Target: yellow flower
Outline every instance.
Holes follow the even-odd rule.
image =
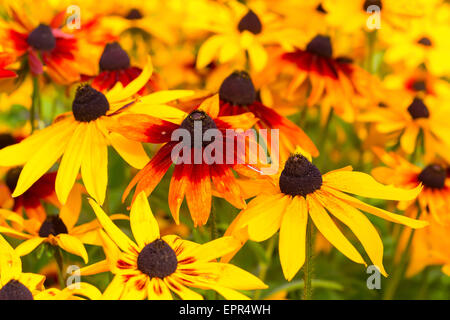
[[[58,215],[54,215],[29,219],[23,219],[22,215],[8,210],[0,209],[0,220],[5,222],[0,228],[0,232],[11,237],[26,240],[18,245],[15,250],[19,256],[27,255],[44,242],[59,247],[64,250],[80,257],[87,263],[88,257],[86,250],[83,243],[94,245],[102,245],[98,235],[98,230],[100,226],[97,220],[92,221],[81,225],[75,226],[78,220],[81,209],[81,198],[82,186],[77,184],[73,189],[66,204],[61,209]],[[112,215],[110,219],[129,219],[124,215]],[[6,223],[10,222],[11,226]]]
[[[22,273],[22,265],[20,257],[1,235],[0,237],[0,300],[32,300],[40,294],[44,289],[43,284],[45,280],[45,276],[32,273]]]
[[[274,179],[273,184],[261,181],[266,184],[265,191],[252,200],[245,209],[237,217],[224,235],[231,234],[241,239],[243,244],[247,238],[256,241],[264,241],[280,230],[279,249],[281,264],[286,279],[290,281],[302,266],[305,260],[305,240],[307,223],[313,223],[326,239],[347,257],[356,263],[367,264],[360,254],[339,229],[333,221],[328,212],[344,224],[348,226],[362,244],[373,264],[377,266],[383,275],[387,275],[382,263],[383,253],[383,243],[377,231],[368,218],[359,211],[362,210],[389,221],[406,225],[413,228],[423,227],[428,224],[423,221],[419,221],[374,207],[346,194],[350,193],[364,197],[393,200],[409,200],[415,198],[421,190],[420,186],[410,190],[405,190],[379,184],[369,175],[359,172],[353,172],[351,167],[347,167],[322,175],[315,165],[301,154],[294,154],[286,161],[283,171]]]
[[[172,299],[171,291],[182,299],[202,299],[201,295],[188,288],[212,289],[228,299],[248,299],[248,297],[235,290],[250,290],[268,288],[265,284],[253,275],[239,268],[229,264],[216,262],[216,258],[220,257],[229,253],[239,246],[239,241],[231,237],[225,237],[200,245],[173,235],[168,235],[161,237],[157,222],[152,213],[145,194],[140,192],[131,209],[130,217],[131,229],[136,242],[131,241],[110,219],[94,200],[89,201],[106,233],[100,230],[104,249],[107,259],[82,269],[80,274],[85,275],[109,271],[116,275],[104,293],[103,299]]]
[[[264,11],[259,8],[249,9],[244,5],[236,1],[228,1],[227,5],[211,2],[208,10],[197,12],[197,14],[192,16],[191,27],[211,32],[214,34],[205,41],[199,50],[197,60],[197,66],[200,70],[217,59],[221,65],[231,60],[236,61],[244,68],[246,52],[248,53],[250,64],[257,71],[263,70],[268,61],[268,57],[265,46],[278,44],[290,48],[292,48],[300,34],[298,30],[291,28],[282,27],[281,21],[280,17],[266,10]]]

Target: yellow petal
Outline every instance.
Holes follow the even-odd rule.
[[[183,285],[173,277],[165,277],[164,281],[171,291],[175,292],[182,300],[203,300],[203,297],[199,294],[189,289]]]
[[[130,251],[130,249],[136,248],[135,244],[118,228],[106,214],[100,206],[93,200],[89,198],[89,202],[95,213],[100,223],[106,232],[111,238],[119,248],[120,248],[124,251]]]
[[[150,105],[158,105],[165,104],[172,101],[191,96],[195,93],[191,90],[162,90],[150,94],[140,98],[139,103],[149,104]]]
[[[24,256],[30,253],[31,252],[41,244],[45,239],[46,238],[38,237],[34,237],[23,242],[15,248],[16,253],[20,256]]]
[[[141,192],[136,198],[132,206],[130,214],[130,219],[131,229],[133,233],[135,239],[139,247],[142,248],[146,245],[153,242],[160,237],[159,227],[157,222],[152,212],[147,199],[145,192]]]
[[[384,185],[379,183],[369,175],[361,172],[345,171],[336,171],[334,172],[323,175],[323,182],[324,186],[328,186],[341,191],[350,193],[365,197],[389,200],[411,200],[417,197],[423,187],[419,186],[413,189],[403,189]]]
[[[108,135],[110,143],[113,147],[125,161],[133,167],[137,169],[142,169],[150,160],[141,143],[134,141],[128,139],[117,133],[113,132]]]
[[[328,214],[318,201],[312,196],[308,194],[307,201],[308,209],[310,216],[318,230],[322,233],[323,236],[341,252],[351,260],[358,263],[365,264],[364,260],[358,252],[337,227]]]
[[[22,266],[21,261],[19,256],[4,238],[0,234],[0,269],[1,285],[4,285],[13,279],[18,279],[22,271]]]
[[[348,226],[362,244],[372,262],[377,266],[383,275],[388,276],[383,265],[383,243],[377,231],[368,218],[358,210],[353,207],[329,194],[318,192],[315,195],[321,204],[338,219]]]
[[[70,139],[63,156],[59,167],[55,183],[55,189],[58,199],[62,204],[66,203],[69,194],[76,180],[81,164],[82,160],[86,155],[87,128],[88,124],[84,123],[80,123],[75,130]]]
[[[120,275],[116,275],[105,290],[102,298],[105,300],[119,300],[120,297],[124,289],[124,284],[123,279]]]
[[[198,52],[196,67],[199,69],[206,67],[217,55],[220,48],[225,45],[226,47],[226,38],[220,35],[213,35],[204,42],[200,48]]]
[[[355,198],[343,193],[327,187],[323,187],[323,191],[324,190],[332,194],[348,203],[356,208],[372,214],[388,221],[403,224],[412,228],[421,228],[427,226],[428,222],[421,220],[417,220],[401,215],[392,213],[385,210],[374,207],[363,202]]]
[[[104,137],[97,126],[95,122],[90,122],[86,133],[87,137],[87,151],[86,156],[82,159],[81,170],[82,178],[87,191],[98,203],[103,204],[105,197],[108,179],[107,167],[108,165],[108,155],[106,142]]]
[[[238,240],[233,237],[228,237],[224,237],[217,239],[213,240],[202,245],[191,248],[184,253],[187,255],[194,256],[197,261],[210,261],[217,258],[229,253],[241,244]]]
[[[88,256],[85,248],[82,242],[78,239],[77,238],[70,235],[61,233],[62,234],[59,234],[55,237],[58,245],[60,247],[66,251],[73,254],[82,257],[85,263],[89,262],[88,261]]]
[[[400,139],[400,143],[403,150],[408,154],[409,154],[413,153],[416,146],[416,142],[419,131],[419,126],[418,126],[412,125],[414,126],[406,126],[405,130]]]
[[[266,65],[268,60],[268,56],[266,51],[261,44],[260,44],[256,41],[254,41],[250,46],[248,49],[249,58],[253,68],[257,71],[261,71]]]
[[[229,300],[251,300],[249,297],[233,289],[227,288],[228,287],[221,286],[214,284],[210,284],[211,290],[212,289],[216,291],[226,299]]]
[[[256,276],[236,266],[230,264],[222,263],[213,263],[214,267],[219,275],[219,277],[217,280],[217,284],[226,287],[238,290],[245,290],[266,289],[269,287]]]
[[[248,225],[248,232],[250,240],[259,241],[263,241],[269,238],[279,230],[282,218],[288,205],[292,200],[290,196],[285,196],[277,201],[271,204],[271,206],[264,208],[262,212],[257,219],[253,219]]]
[[[21,173],[17,183],[17,186],[12,196],[15,197],[19,196],[25,192],[30,187],[52,167],[54,163],[58,160],[63,153],[66,147],[72,133],[75,128],[74,122],[66,126],[66,128],[62,128],[58,131],[52,129],[53,136],[49,137],[30,158],[25,165]]]
[[[149,284],[147,288],[148,290],[148,299],[151,300],[173,300],[172,294],[164,281],[156,277],[151,279]]]
[[[308,218],[308,214],[306,202],[303,197],[295,197],[287,208],[281,223],[279,243],[279,252],[281,264],[285,278],[289,281],[295,276],[298,271],[303,265],[305,260],[306,234],[306,229]]]
[[[219,113],[219,107],[220,109],[219,102],[219,95],[217,94],[213,96],[208,98],[207,98],[203,101],[199,107],[199,110],[202,110],[208,114],[213,119],[217,117]]]
[[[79,269],[79,274],[83,276],[93,275],[101,273],[110,271],[110,264],[107,260],[103,260],[85,267]]]
[[[70,232],[78,220],[82,205],[82,194],[85,188],[80,184],[76,183],[72,189],[67,199],[67,202],[61,207],[60,211],[59,216],[66,226]]]

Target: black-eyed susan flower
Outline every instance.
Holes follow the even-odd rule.
[[[82,61],[78,60],[76,55],[78,46],[76,37],[72,34],[68,32],[67,28],[63,29],[66,12],[64,11],[60,12],[48,21],[36,21],[30,18],[23,7],[19,8],[19,5],[10,3],[7,7],[12,20],[5,24],[0,32],[0,37],[6,50],[11,50],[18,60],[28,64],[29,69],[34,76],[39,75],[45,72],[57,83],[68,84],[76,81],[80,79],[80,70]]]
[[[132,65],[131,66],[130,58],[126,51],[122,49],[122,48],[118,42],[107,43],[99,60],[99,74],[92,78],[91,86],[95,89],[105,93],[110,90],[119,82],[125,87],[132,81],[138,77],[142,73],[142,68]],[[144,95],[163,89],[161,86],[160,81],[157,74],[153,72],[152,76],[142,89],[138,91],[138,95]]]
[[[360,121],[373,123],[379,132],[385,134],[392,134],[396,136],[403,151],[411,155],[423,142],[417,140],[420,133],[423,137],[424,154],[426,161],[429,161],[438,154],[446,159],[450,159],[448,146],[450,145],[450,132],[447,119],[450,117],[450,108],[446,105],[445,100],[439,99],[429,95],[423,99],[419,97],[412,97],[401,100],[397,103],[386,105],[380,108],[374,108],[363,113],[357,118]]]
[[[88,283],[84,282],[79,282],[69,285],[62,290],[55,288],[50,288],[45,290],[35,297],[36,300],[87,300],[85,299],[94,300],[100,300],[102,295],[99,289],[92,285]]]
[[[285,92],[286,97],[293,96],[298,90],[303,90],[306,94],[306,106],[313,106],[319,103],[325,120],[332,107],[337,115],[349,122],[353,121],[358,110],[357,102],[361,97],[373,95],[376,91],[377,83],[370,74],[354,63],[352,59],[346,56],[334,57],[332,42],[329,36],[320,34],[313,37],[307,44],[305,48],[300,48],[287,52],[283,50],[277,50],[273,51],[274,61],[269,67],[277,74],[284,73],[289,75],[291,80]]]
[[[0,211],[0,220],[10,223],[0,226],[0,233],[19,239],[25,240],[16,247],[15,251],[21,256],[27,255],[43,243],[47,243],[53,246],[57,246],[66,251],[81,257],[87,264],[88,256],[83,243],[94,245],[101,245],[98,235],[99,224],[96,220],[76,226],[81,210],[81,197],[82,187],[77,184],[72,190],[65,205],[61,207],[58,215],[47,215],[43,217],[39,216],[28,219],[23,219],[21,214],[2,209]],[[127,216],[121,215],[112,215],[111,219],[127,219]]]
[[[245,65],[246,59],[246,54],[248,54],[250,64],[254,70],[261,71],[266,65],[268,61],[268,56],[265,47],[271,45],[282,45],[289,48],[296,44],[300,34],[296,29],[283,26],[281,17],[259,6],[252,9],[236,1],[229,1],[225,4],[210,2],[209,7],[203,15],[203,11],[198,12],[192,16],[189,24],[192,28],[211,32],[213,35],[206,40],[199,49],[197,60],[197,67],[201,69],[205,67],[213,61],[217,61],[221,64],[231,61],[236,62],[242,69]]]
[[[22,263],[20,257],[2,236],[0,234],[0,300],[32,300],[45,290],[43,284],[45,280],[45,276],[32,273],[26,273],[22,272]]]
[[[299,146],[305,151],[315,157],[319,154],[318,150],[310,138],[296,125],[285,117],[281,115],[273,108],[269,108],[257,100],[257,94],[252,80],[247,72],[243,71],[235,71],[224,80],[219,88],[220,108],[219,116],[226,116],[239,115],[249,111],[254,114],[259,120],[255,126],[259,129],[275,129],[279,130],[279,144],[274,147],[279,148],[280,158],[285,159],[289,156],[289,150],[293,150]],[[270,139],[271,135],[268,132],[268,146],[272,145]]]
[[[377,167],[372,170],[372,174],[380,183],[391,184],[400,188],[412,188],[420,184],[424,186],[417,198],[417,202],[413,200],[409,201],[403,201],[399,203],[399,208],[406,210],[414,217],[417,216],[417,211],[420,210],[422,215],[430,215],[438,222],[444,224],[450,224],[450,179],[447,175],[447,166],[441,162],[430,163],[422,167],[420,167],[411,163],[399,155],[393,152],[387,153],[376,147],[374,151],[386,166]],[[418,202],[419,208],[415,207]]]
[[[109,132],[106,128],[106,124],[127,107],[137,101],[134,96],[147,82],[151,75],[152,69],[150,61],[140,75],[124,88],[119,84],[112,90],[104,94],[87,85],[83,85],[78,88],[72,104],[72,112],[59,116],[52,125],[32,135],[19,143],[0,150],[0,166],[23,166],[13,197],[21,195],[52,166],[62,156],[55,183],[56,194],[60,202],[64,204],[81,168],[81,175],[87,192],[101,204],[104,200],[108,181],[107,170],[107,146],[111,145],[132,167],[141,168],[148,162],[148,158],[141,144],[125,138],[118,134]],[[145,100],[145,107],[151,110],[153,95],[148,95]],[[156,97],[155,102],[160,103],[160,96],[168,92],[163,90]]]
[[[364,173],[352,171],[352,167],[347,167],[322,175],[318,168],[301,154],[293,154],[286,162],[280,174],[275,177],[272,184],[268,182],[261,182],[266,184],[265,191],[249,202],[247,208],[241,212],[230,226],[226,234],[237,234],[244,243],[246,236],[255,241],[264,241],[280,230],[279,243],[279,250],[282,269],[287,280],[291,280],[302,266],[305,260],[305,246],[306,228],[308,223],[313,223],[321,234],[334,246],[352,261],[363,264],[367,264],[360,254],[339,229],[328,213],[344,224],[348,226],[362,244],[373,264],[377,266],[383,275],[387,275],[383,265],[383,243],[377,231],[370,221],[360,210],[362,210],[389,221],[406,225],[413,228],[420,228],[426,226],[427,222],[416,220],[369,205],[347,194],[348,193],[364,197],[392,200],[410,200],[415,198],[421,190],[421,186],[408,190],[382,185],[374,180],[371,176]],[[243,235],[242,229],[248,234]]]
[[[247,299],[249,298],[236,290],[251,290],[268,288],[265,284],[253,275],[233,265],[217,262],[216,259],[232,251],[239,245],[239,241],[231,237],[220,238],[201,245],[185,240],[173,235],[160,236],[158,224],[151,211],[145,193],[139,193],[131,209],[130,216],[130,223],[135,242],[129,239],[109,218],[98,204],[89,200],[105,232],[101,231],[102,238],[104,242],[104,249],[107,259],[82,269],[81,274],[93,274],[101,272],[110,271],[116,275],[103,294],[103,299],[134,299],[167,300],[172,299],[172,292],[182,299],[203,299],[202,295],[189,288],[196,288],[210,290],[214,290],[227,299]]]
[[[148,195],[153,191],[170,167],[175,161],[175,166],[169,191],[169,205],[173,218],[179,224],[179,210],[185,196],[192,217],[195,225],[202,226],[207,222],[211,210],[212,190],[213,186],[221,193],[228,195],[227,199],[233,199],[233,204],[241,208],[245,206],[245,202],[241,195],[241,191],[235,180],[233,170],[245,174],[257,174],[257,158],[254,165],[249,163],[249,153],[246,149],[248,145],[241,149],[236,141],[238,135],[243,135],[233,131],[234,137],[230,137],[227,133],[227,129],[249,129],[258,121],[253,114],[248,112],[235,116],[219,116],[219,97],[216,95],[206,99],[189,114],[174,108],[167,107],[166,112],[169,120],[162,120],[161,117],[138,114],[123,115],[119,118],[116,126],[110,128],[113,132],[117,132],[132,140],[143,142],[158,143],[164,143],[148,164],[133,178],[124,193],[123,200],[127,197],[131,190],[136,186],[134,198],[144,190]],[[198,145],[194,140],[197,134],[203,136],[208,129],[217,129],[223,137],[215,137],[208,141],[204,140]],[[172,141],[172,135],[178,128],[189,134],[188,142]],[[212,146],[218,146],[219,150],[212,152]],[[176,151],[182,143],[183,150]],[[201,131],[195,128],[201,124]],[[250,142],[254,140],[243,137]],[[183,157],[188,159],[179,161]],[[172,157],[173,152],[176,156]],[[198,163],[196,160],[199,155]]]

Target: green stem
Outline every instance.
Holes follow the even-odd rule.
[[[266,259],[267,263],[266,261],[261,267],[260,272],[258,276],[260,280],[264,282],[266,278],[268,269],[269,269],[272,256],[275,246],[276,240],[276,236],[272,236],[268,241],[268,243],[265,254]],[[256,290],[254,296],[254,300],[258,300],[261,298],[262,290]]]
[[[64,266],[61,249],[59,247],[55,247],[54,250],[54,257],[57,263],[58,267],[58,279],[60,287],[61,290],[65,288]]]
[[[39,80],[37,76],[36,76],[34,77],[33,78],[33,85],[32,100],[32,104],[30,110],[30,120],[32,132],[36,129],[35,125],[36,118],[36,114],[40,114],[40,108],[41,110],[40,101],[40,97]]]
[[[303,300],[312,300],[312,285],[313,267],[312,263],[313,257],[313,235],[312,237],[313,230],[313,226],[312,222],[310,218],[308,218],[306,233],[306,243],[305,262],[303,268],[304,277],[304,281]]]
[[[215,208],[214,201],[213,199],[212,203],[210,217],[211,236],[211,240],[214,240],[218,238],[218,234],[216,216],[216,212]]]

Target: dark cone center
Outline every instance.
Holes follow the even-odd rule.
[[[16,280],[10,280],[9,282],[0,289],[0,300],[33,300],[33,296],[30,290],[24,285],[18,281]]]
[[[321,2],[318,6],[317,4],[316,11],[321,13],[326,14],[328,13],[324,8],[322,3]]]
[[[426,85],[425,81],[421,80],[417,80],[419,81],[414,81],[412,84],[412,89],[415,91],[426,91]]]
[[[363,5],[363,10],[367,12],[367,10],[369,7],[374,5],[375,6],[379,7],[380,11],[382,8],[382,1],[380,0],[366,0]]]
[[[100,59],[99,64],[101,71],[106,71],[104,70],[111,71],[116,70],[127,69],[130,65],[130,59],[128,55],[122,48],[119,43],[115,42],[114,43],[110,43],[105,46],[104,50]]]
[[[89,85],[81,85],[77,90],[72,106],[72,111],[74,116],[77,121],[85,122],[89,122],[97,119],[102,116],[106,115],[106,114],[109,109],[109,103],[104,94],[94,89]]]
[[[56,45],[56,40],[54,36],[50,27],[41,23],[39,26],[32,31],[29,35],[27,39],[27,43],[35,49],[42,51],[50,51],[54,49]]]
[[[68,232],[67,227],[59,216],[55,215],[56,216],[48,216],[47,218],[42,224],[39,230],[39,236],[42,237],[47,237],[51,235],[55,236],[62,233],[67,234]]]
[[[126,19],[131,20],[138,20],[143,18],[143,16],[141,12],[138,9],[134,8],[132,9],[131,9],[125,17]]]
[[[170,275],[176,271],[178,263],[177,257],[174,251],[164,240],[158,239],[151,243],[146,245],[139,254],[137,261],[137,266],[140,271],[146,274],[151,278],[156,277],[162,279]]]
[[[310,41],[307,46],[306,49],[308,52],[319,55],[324,57],[331,58],[332,56],[332,47],[330,37],[321,35],[318,35]]]
[[[440,165],[432,164],[434,165],[429,165],[419,174],[418,179],[421,182],[427,187],[431,188],[440,189],[444,188],[445,184],[446,174],[446,170],[442,167]]]
[[[299,195],[305,197],[317,190],[322,186],[322,176],[318,168],[305,157],[299,154],[297,154],[289,157],[280,176],[279,183],[280,191],[287,195],[295,196]]]
[[[6,133],[2,134],[0,134],[0,150],[8,146],[15,144],[16,142],[15,138],[11,135]]]
[[[241,33],[242,32],[246,30],[254,34],[258,34],[261,33],[262,29],[262,25],[260,20],[258,16],[251,10],[249,10],[247,14],[241,19],[238,25],[238,29]]]
[[[202,147],[205,147],[214,141],[214,136],[211,141],[203,141],[203,136],[206,131],[210,129],[218,129],[214,121],[208,114],[203,111],[199,110],[195,110],[189,114],[183,121],[180,126],[180,128],[185,129],[189,132],[191,140],[191,147],[194,147],[194,142],[196,137],[202,138]]]
[[[254,103],[256,99],[256,92],[252,81],[248,73],[244,71],[235,71],[230,75],[223,81],[219,90],[219,97],[220,99],[233,105],[237,105],[241,106],[250,105]]]
[[[424,118],[429,118],[430,115],[427,107],[424,103],[422,99],[418,98],[415,98],[408,108],[409,109],[407,109],[413,119]]]
[[[422,45],[425,46],[429,47],[432,46],[432,41],[427,37],[423,37],[417,41],[417,43]]]
[[[8,171],[5,178],[6,182],[6,184],[8,187],[11,193],[13,193],[17,185],[18,180],[23,168],[24,167],[18,167],[8,170]]]

